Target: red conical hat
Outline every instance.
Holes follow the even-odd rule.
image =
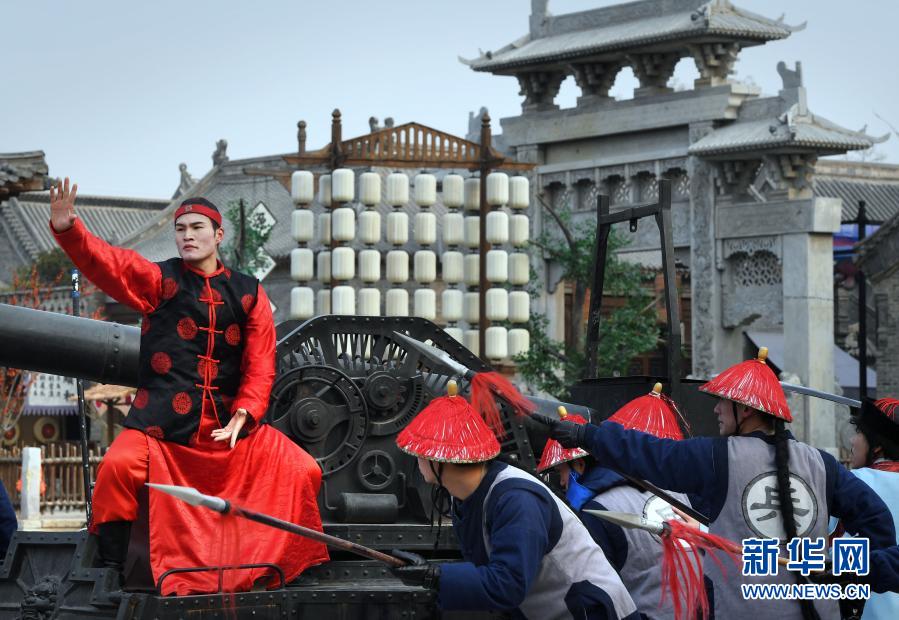
[[[776,375],[766,363],[768,348],[761,347],[757,358],[734,365],[700,387],[700,390],[747,406],[792,423],[792,417],[787,404],[784,392]]]
[[[457,385],[451,380],[448,384],[448,396],[435,398],[410,422],[396,438],[396,445],[407,454],[439,462],[458,463],[475,463],[488,461],[496,457],[500,451],[499,442],[482,418],[477,414],[463,397],[457,395]]]
[[[541,473],[557,465],[588,456],[588,452],[580,448],[573,448],[569,449],[563,448],[559,442],[550,438],[546,444],[542,453],[540,461],[537,467],[537,472]],[[579,424],[585,424],[588,422],[582,417],[575,414],[568,414],[564,405],[558,408],[559,418]]]
[[[678,422],[680,415],[673,400],[662,394],[662,383],[656,383],[652,391],[648,394],[634,399],[627,403],[612,415],[607,421],[615,422],[621,425],[626,429],[635,430],[651,434],[659,438],[679,440],[683,439],[683,434]]]
[[[879,410],[888,418],[893,422],[899,424],[899,399],[886,397],[888,398],[882,398],[874,402],[875,407]]]

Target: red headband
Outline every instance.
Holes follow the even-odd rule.
[[[205,205],[197,203],[191,203],[187,204],[183,204],[175,211],[174,218],[175,221],[184,214],[193,212],[208,217],[219,226],[221,226],[222,220],[220,212]]]

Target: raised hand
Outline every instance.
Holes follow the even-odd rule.
[[[64,232],[73,226],[76,218],[74,207],[78,187],[76,183],[69,189],[70,180],[67,176],[64,181],[60,183],[55,187],[51,186],[50,190],[51,222],[52,228],[58,233]]]

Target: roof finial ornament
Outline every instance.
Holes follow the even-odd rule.
[[[196,182],[196,181],[190,174],[187,169],[187,164],[182,162],[179,165],[180,176],[179,185],[175,193],[174,199],[175,198],[186,195],[190,189]]]
[[[301,154],[305,153],[306,149],[306,143],[307,135],[306,130],[307,124],[305,120],[300,120],[297,124],[298,129],[297,133],[298,149],[298,153]]]
[[[374,116],[370,116],[368,123],[369,122],[370,133],[375,133],[381,129],[380,123],[378,118]]]
[[[212,156],[213,164],[214,166],[218,166],[228,161],[229,159],[226,152],[228,144],[226,139],[221,139],[216,142],[216,148]]]

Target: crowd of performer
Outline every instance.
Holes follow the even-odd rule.
[[[746,599],[743,584],[787,584],[802,581],[868,584],[875,593],[864,607],[864,618],[899,618],[899,399],[865,400],[853,417],[851,472],[830,454],[796,440],[786,427],[793,419],[781,386],[762,353],[724,371],[699,389],[717,398],[718,437],[686,438],[677,405],[657,388],[627,404],[601,425],[561,410],[558,418],[531,414],[548,436],[535,476],[498,459],[503,431],[454,390],[430,402],[396,438],[398,447],[416,459],[422,478],[436,487],[435,502],[451,521],[464,561],[437,563],[410,552],[395,551],[407,564],[392,571],[406,585],[433,589],[442,610],[491,610],[526,618],[673,618],[696,609],[676,595],[701,596],[706,617],[838,618],[850,608],[834,600]],[[109,245],[87,231],[74,210],[77,187],[66,181],[51,191],[51,230],[78,269],[107,294],[142,313],[139,384],[124,430],[112,444],[98,471],[90,529],[96,536],[102,563],[121,573],[145,481],[195,487],[205,494],[226,496],[250,508],[321,531],[317,502],[322,473],[310,455],[263,421],[274,376],[274,328],[269,300],[257,279],[226,268],[216,257],[224,234],[219,209],[206,198],[187,198],[173,214],[174,242],[180,257],[154,264],[134,252]],[[806,576],[786,570],[747,576],[721,552],[705,550],[697,575],[663,575],[664,553],[677,551],[646,529],[624,527],[596,515],[605,510],[707,530],[709,540],[776,539],[780,552],[791,539],[867,538],[871,571],[848,580],[825,570]],[[151,493],[149,553],[154,578],[176,567],[218,565],[232,557],[241,563],[272,562],[281,566],[288,581],[330,558],[323,544],[275,530],[255,531],[247,524],[223,551],[219,527],[197,522],[197,513],[165,495]],[[163,595],[211,591],[214,574],[182,573],[167,581]],[[0,486],[0,558],[15,528],[15,516]],[[262,570],[245,572],[231,587],[240,590],[271,585]],[[633,482],[636,477],[664,490],[664,499]],[[194,544],[182,545],[170,531],[190,532]],[[547,483],[550,472],[560,481],[555,491]],[[691,589],[671,580],[692,580]]]

